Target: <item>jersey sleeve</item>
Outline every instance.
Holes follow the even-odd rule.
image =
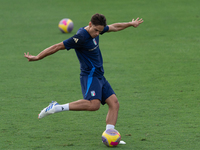
[[[109,26],[107,25],[105,28],[104,26],[104,30],[100,33],[101,35],[108,31],[109,30]]]
[[[63,41],[63,43],[66,49],[68,50],[73,49],[77,49],[83,46],[84,42],[84,37],[79,34],[77,34],[73,36],[68,39]]]

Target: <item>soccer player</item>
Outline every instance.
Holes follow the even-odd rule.
[[[55,53],[60,50],[66,50],[75,49],[75,51],[79,60],[81,73],[80,74],[80,81],[82,90],[83,98],[79,100],[65,104],[61,105],[54,101],[48,106],[42,110],[38,116],[39,119],[51,114],[63,111],[95,111],[99,109],[101,104],[107,104],[109,108],[106,119],[106,129],[113,128],[113,130],[117,121],[119,107],[119,103],[114,91],[109,83],[104,76],[103,61],[101,53],[99,46],[99,35],[108,32],[114,32],[122,30],[129,27],[136,27],[140,25],[144,20],[137,18],[135,21],[134,19],[130,22],[120,23],[116,23],[109,25],[106,24],[106,19],[104,15],[96,13],[92,16],[88,26],[83,27],[79,29],[75,35],[70,38],[59,43],[49,47],[44,50],[36,56],[30,55],[29,52],[23,54],[26,58],[30,61],[35,61],[40,60],[47,56]]]

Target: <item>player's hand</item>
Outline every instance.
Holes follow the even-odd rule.
[[[25,56],[28,60],[29,61],[34,61],[38,60],[36,56],[29,55],[29,52],[26,53],[28,54],[24,53],[24,58]]]
[[[139,21],[139,16],[135,21],[133,18],[132,22],[131,22],[133,27],[136,27],[140,25],[138,24],[141,24],[143,22],[142,17]]]

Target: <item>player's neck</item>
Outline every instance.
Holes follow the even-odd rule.
[[[87,26],[83,28],[88,32],[88,34],[92,37],[89,30],[90,28],[91,27]]]

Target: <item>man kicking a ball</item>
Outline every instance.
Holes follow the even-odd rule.
[[[64,41],[49,47],[44,50],[36,56],[30,55],[29,52],[24,54],[28,61],[35,61],[40,60],[49,55],[56,53],[57,51],[67,49],[67,50],[74,49],[76,53],[80,63],[80,67],[81,71],[80,76],[80,81],[82,90],[83,98],[79,100],[65,104],[61,105],[54,101],[48,106],[42,110],[38,116],[39,119],[51,114],[63,111],[95,111],[99,109],[101,104],[107,104],[109,108],[106,119],[106,129],[113,128],[114,130],[117,120],[119,107],[119,103],[114,91],[109,83],[104,76],[103,61],[101,53],[99,46],[99,34],[103,34],[107,32],[114,32],[122,30],[129,27],[136,27],[140,25],[144,20],[137,18],[135,21],[134,18],[131,22],[121,23],[116,23],[109,25],[106,24],[106,19],[104,15],[98,13],[93,15],[90,22],[88,26],[80,28],[75,35],[68,39]]]

